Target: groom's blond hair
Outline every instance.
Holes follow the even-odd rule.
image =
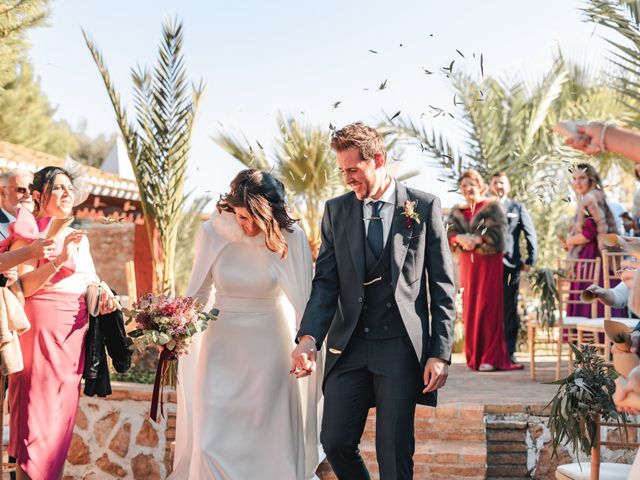
[[[364,160],[374,160],[375,153],[381,153],[386,161],[386,147],[383,139],[376,130],[359,122],[346,126],[333,132],[331,143],[331,148],[338,152],[341,152],[355,147],[359,150]]]

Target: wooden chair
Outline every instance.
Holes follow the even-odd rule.
[[[612,317],[612,307],[605,305],[604,312],[604,317],[598,318],[588,322],[582,322],[577,326],[578,336],[578,343],[582,344],[587,342],[592,341],[596,347],[600,349],[605,360],[610,361],[611,343],[604,333],[604,320],[614,320],[626,324],[630,330],[634,328],[638,320],[625,317]],[[622,267],[622,262],[628,254],[624,252],[605,252],[602,253],[603,288],[608,289],[612,288],[612,280],[619,278],[617,273]]]
[[[637,449],[640,445],[637,439],[637,429],[640,424],[634,423],[619,424],[615,422],[601,422],[598,417],[598,426],[596,442],[591,451],[590,462],[573,463],[558,466],[555,474],[556,480],[628,480],[632,465],[617,463],[601,463],[601,447],[604,446],[613,449]],[[606,439],[602,440],[603,427],[606,434]]]
[[[570,372],[573,368],[573,352],[568,345],[578,343],[578,325],[594,319],[597,315],[597,305],[594,301],[590,303],[581,299],[580,295],[585,288],[599,280],[601,260],[597,259],[566,259],[558,261],[558,268],[563,274],[557,276],[557,285],[559,296],[558,326],[557,339],[556,380],[560,378],[562,357],[566,346],[568,357],[568,366]],[[590,316],[570,316],[566,314],[566,306],[585,304],[590,305]]]
[[[537,345],[545,344],[551,347],[555,347],[557,356],[555,376],[556,380],[560,378],[562,357],[565,352],[565,345],[572,343],[577,343],[577,325],[595,318],[597,310],[595,304],[591,305],[590,317],[566,316],[566,306],[570,304],[584,304],[589,303],[579,299],[581,291],[599,278],[600,268],[600,259],[589,260],[575,259],[566,259],[558,261],[557,270],[562,274],[554,276],[559,297],[556,324],[549,329],[543,329],[536,319],[532,318],[527,321],[528,341],[530,356],[530,377],[534,382],[536,378],[536,365],[535,358]],[[566,348],[568,357],[569,370],[572,371],[573,355],[571,348]],[[576,289],[572,289],[572,282],[580,282]]]

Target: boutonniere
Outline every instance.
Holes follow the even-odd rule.
[[[414,221],[420,225],[420,219],[419,215],[415,210],[416,204],[417,206],[417,201],[406,200],[404,204],[404,209],[402,213],[406,218],[406,225],[408,229],[412,229],[412,222]]]

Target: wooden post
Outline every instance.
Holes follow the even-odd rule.
[[[127,293],[129,300],[129,307],[131,307],[137,300],[136,278],[135,273],[135,265],[134,261],[129,261],[125,263],[125,268],[127,287]]]

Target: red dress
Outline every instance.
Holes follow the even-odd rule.
[[[474,252],[459,250],[460,282],[463,289],[462,297],[463,311],[465,352],[468,368],[478,370],[481,364],[489,364],[499,370],[523,369],[522,365],[514,364],[510,361],[504,334],[503,321],[503,254],[484,255]],[[468,222],[484,207],[484,203],[479,203],[472,214],[471,208],[465,208],[461,210]]]

